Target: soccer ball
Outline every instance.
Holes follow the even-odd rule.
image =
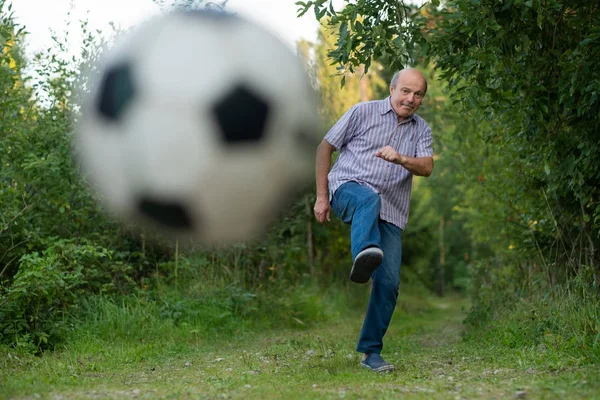
[[[77,157],[105,208],[115,215],[138,226],[154,228],[169,236],[188,238],[200,243],[225,244],[248,240],[260,235],[271,222],[296,199],[299,191],[306,188],[313,175],[315,145],[318,127],[316,98],[301,60],[278,39],[258,26],[231,14],[211,11],[172,12],[147,22],[130,32],[103,56],[96,79],[92,79],[90,93],[86,95],[75,138]]]

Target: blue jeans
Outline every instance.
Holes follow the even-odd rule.
[[[380,353],[383,347],[383,338],[388,328],[397,302],[402,249],[401,237],[402,231],[399,227],[380,219],[380,209],[381,203],[379,195],[369,187],[363,186],[355,182],[346,182],[337,189],[332,198],[332,209],[341,220],[351,225],[351,251],[353,260],[359,252],[368,247],[376,246],[382,249],[384,253],[382,264],[373,272],[371,292],[369,303],[357,346],[357,351],[363,353]]]

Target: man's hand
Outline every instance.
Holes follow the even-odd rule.
[[[317,197],[314,208],[314,213],[316,218],[318,222],[322,224],[326,222],[331,220],[331,207],[328,199],[326,198]]]
[[[414,175],[427,177],[431,175],[433,168],[433,158],[428,156],[420,157],[410,157],[397,153],[392,147],[388,145],[377,151],[375,155],[380,158],[386,161],[403,166],[406,169]]]
[[[395,164],[403,165],[405,163],[406,157],[398,153],[395,149],[388,145],[384,147],[377,151],[375,155],[380,158],[386,161],[391,162]]]

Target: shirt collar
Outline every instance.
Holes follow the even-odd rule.
[[[381,101],[380,109],[381,115],[387,114],[390,111],[395,113],[391,104],[391,96],[388,96],[387,98]],[[413,114],[406,120],[402,122],[407,122],[411,121],[416,122],[416,119],[414,118],[414,114]]]

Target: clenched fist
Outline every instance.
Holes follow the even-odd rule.
[[[380,158],[386,161],[401,165],[405,162],[406,157],[398,153],[395,149],[388,145],[382,148],[376,152],[375,156]]]

